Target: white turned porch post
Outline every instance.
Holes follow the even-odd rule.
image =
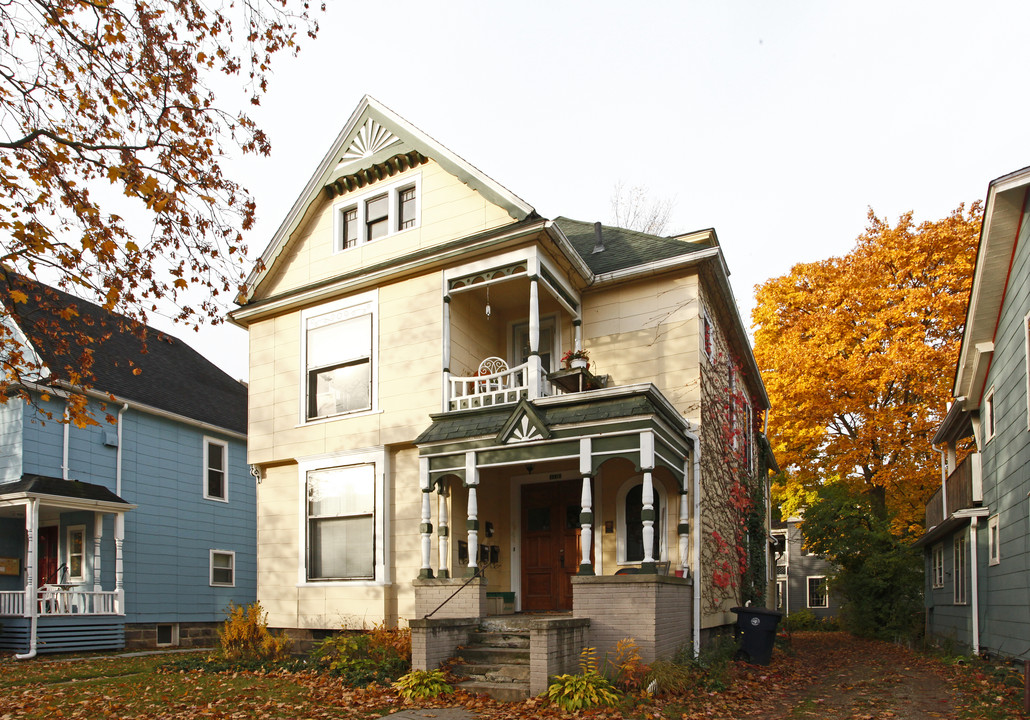
[[[443,376],[443,391],[442,412],[448,412],[451,398],[450,396],[451,388],[450,381],[451,375],[449,367],[450,361],[450,348],[451,342],[450,331],[450,315],[449,306],[451,299],[449,295],[445,295],[443,299],[443,341],[442,354]]]
[[[15,659],[29,659],[36,656],[38,643],[37,634],[39,607],[37,587],[37,571],[38,555],[37,548],[39,520],[39,498],[31,498],[26,506],[26,512],[25,523],[27,544],[25,554],[25,600],[23,616],[30,618],[29,639],[29,647],[26,653],[14,655]]]
[[[479,549],[478,538],[478,502],[477,498],[478,474],[476,463],[476,457],[474,452],[467,452],[466,457],[466,476],[465,483],[468,488],[468,517],[467,522],[468,564],[465,576],[470,577],[476,572],[478,566],[478,553]]]
[[[93,579],[93,588],[96,593],[102,591],[101,572],[101,544],[103,532],[103,513],[94,513],[94,520],[93,547],[93,561],[92,565]]]
[[[434,577],[431,565],[431,543],[433,527],[431,521],[431,497],[432,487],[429,475],[429,459],[422,456],[419,460],[420,476],[420,484],[422,495],[421,522],[420,528],[421,540],[421,567],[418,578],[430,578]]]
[[[439,526],[438,530],[439,562],[438,575],[441,579],[450,577],[449,533],[448,486],[445,478],[439,482],[438,491],[438,518]]]
[[[574,334],[574,349],[577,351],[582,350],[582,321],[580,317],[578,317],[573,320]]]
[[[579,575],[595,575],[591,558],[593,540],[592,536],[593,514],[592,510],[591,475],[592,466],[591,459],[591,438],[580,438],[580,473],[582,477],[581,510],[580,516],[581,530],[581,559],[579,571]]]
[[[115,555],[115,589],[116,593],[115,604],[115,612],[120,615],[124,615],[126,610],[123,583],[123,548],[125,532],[124,521],[124,513],[115,514],[114,525]]]
[[[680,491],[679,514],[679,519],[677,527],[678,539],[678,558],[683,577],[688,577],[689,571],[689,514],[690,510],[689,501],[689,483],[690,461],[689,456],[684,459],[684,473]]]
[[[644,556],[641,565],[642,573],[655,573],[655,561],[653,549],[655,533],[654,528],[655,513],[654,506],[654,493],[652,473],[654,466],[654,436],[649,432],[642,432],[640,436],[640,462],[643,473],[642,498],[642,538],[644,546]]]
[[[536,399],[540,397],[542,391],[541,384],[542,366],[539,351],[540,341],[539,284],[538,277],[534,274],[530,279],[529,337],[530,351],[528,362],[529,366],[528,389],[529,399]]]

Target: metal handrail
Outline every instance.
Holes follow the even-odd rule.
[[[477,565],[472,575],[456,590],[437,607],[432,611],[423,616],[423,620],[429,618],[438,611],[466,587],[467,587],[470,582],[478,577],[482,577],[483,575],[484,566]]]

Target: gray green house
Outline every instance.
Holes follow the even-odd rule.
[[[942,456],[941,487],[926,505],[926,532],[916,543],[925,553],[926,632],[931,641],[978,653],[1030,660],[1030,498],[1030,244],[1030,168],[1025,168],[990,182],[965,326],[954,380],[953,401],[946,417],[932,441]]]

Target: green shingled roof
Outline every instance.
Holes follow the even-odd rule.
[[[621,228],[602,225],[603,251],[595,253],[596,237],[593,223],[582,222],[559,216],[554,222],[595,274],[601,274],[638,266],[653,262],[689,255],[716,246],[716,242],[690,242],[669,237],[663,237]]]

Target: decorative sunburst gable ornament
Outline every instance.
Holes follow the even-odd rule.
[[[545,440],[550,437],[550,433],[543,419],[532,405],[523,399],[516,408],[498,434],[497,442],[505,444],[521,443],[539,440]]]
[[[386,147],[401,140],[370,117],[359,130],[348,149],[341,158],[341,163],[360,159],[371,156]]]

